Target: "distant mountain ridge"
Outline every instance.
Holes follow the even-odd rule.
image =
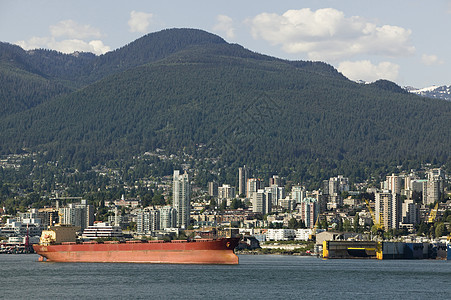
[[[281,174],[295,172],[298,179],[321,178],[338,173],[363,179],[379,168],[399,165],[412,166],[427,162],[445,164],[450,162],[451,134],[449,127],[451,116],[451,102],[428,99],[407,93],[393,82],[382,80],[366,85],[358,84],[347,79],[330,65],[320,62],[288,61],[252,52],[239,45],[228,43],[218,36],[197,29],[170,29],[147,35],[119,49],[100,56],[85,54],[68,55],[46,50],[25,51],[16,46],[0,43],[0,75],[14,83],[0,86],[0,104],[9,108],[0,115],[0,153],[6,154],[32,150],[46,153],[46,157],[66,165],[83,164],[88,167],[108,160],[121,159],[158,148],[166,149],[170,153],[183,152],[199,159],[215,158],[225,165],[251,164],[263,166]]]
[[[190,29],[168,29],[162,31],[146,35],[125,46],[99,56],[90,53],[78,52],[71,54],[65,54],[52,50],[38,49],[26,51],[18,46],[5,43],[0,43],[0,61],[10,60],[15,62],[17,66],[30,72],[47,77],[75,81],[85,84],[90,83],[105,76],[154,61],[165,57],[173,53],[194,45],[217,44],[225,44],[226,42],[218,36],[210,34],[202,30]]]
[[[409,92],[426,97],[433,98],[441,99],[449,101],[451,101],[451,85],[448,86],[444,85],[442,86],[433,86],[420,89],[412,88],[413,87],[406,88],[410,91]]]

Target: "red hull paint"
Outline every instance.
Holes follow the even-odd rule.
[[[136,263],[163,263],[186,264],[238,264],[238,256],[233,252],[239,241],[239,238],[225,238],[213,240],[177,241],[168,242],[156,241],[129,243],[94,243],[51,245],[47,246],[41,245],[34,245],[34,250],[48,261],[59,262],[113,262]]]

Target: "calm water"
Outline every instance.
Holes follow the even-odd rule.
[[[311,257],[279,256],[240,256],[240,264],[236,266],[166,265],[136,264],[47,263],[38,263],[38,255],[0,255],[0,298],[9,299],[76,299],[151,299],[260,299],[408,299],[451,299],[451,261],[441,261],[423,260],[419,261],[335,260],[324,260]]]

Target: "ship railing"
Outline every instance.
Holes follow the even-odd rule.
[[[198,242],[202,242],[213,241],[213,239],[196,239],[192,241]]]

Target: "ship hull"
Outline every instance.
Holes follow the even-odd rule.
[[[33,246],[36,253],[40,254],[43,260],[54,262],[93,262],[138,263],[156,263],[179,264],[238,264],[238,256],[234,253],[234,249],[239,242],[239,238],[225,238],[223,239],[210,240],[178,241],[166,242],[160,241],[116,243],[84,243],[80,244],[72,243],[68,243],[60,245],[35,245]]]

